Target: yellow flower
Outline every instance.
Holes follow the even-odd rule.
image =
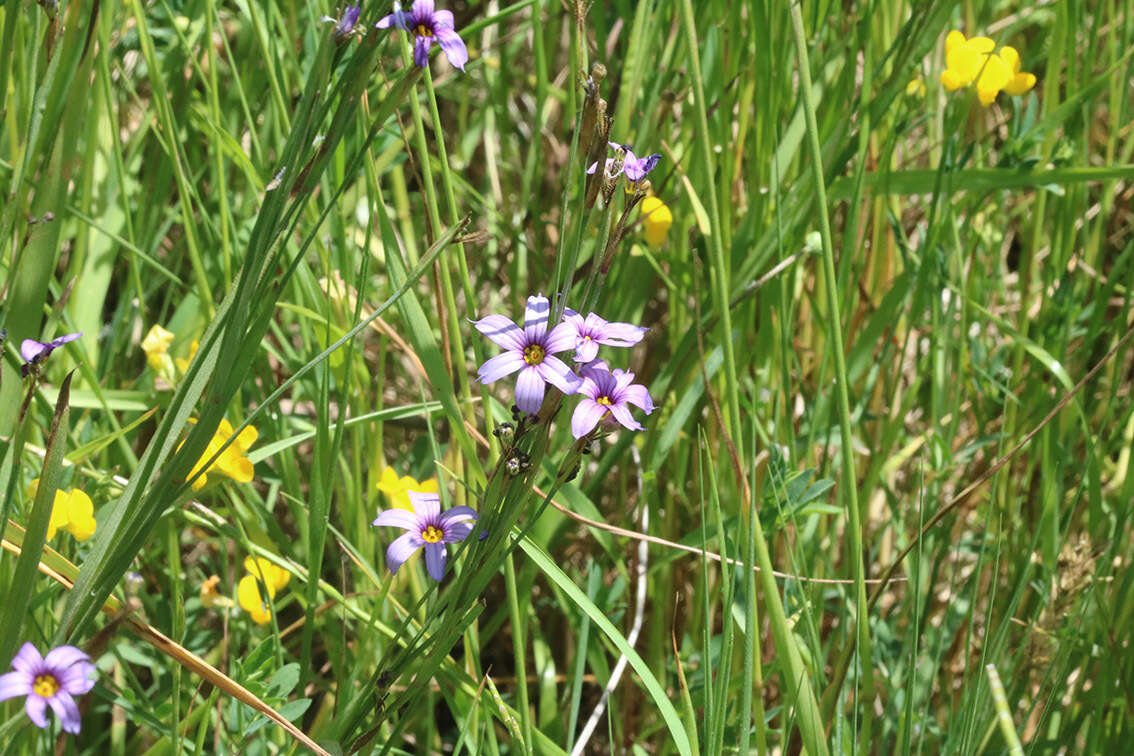
[[[915,75],[907,85],[905,92],[907,96],[920,98],[925,96],[927,89],[924,80],[919,76]]]
[[[642,200],[641,211],[647,244],[657,249],[664,241],[667,233],[673,221],[673,217],[669,208],[658,198],[654,196],[649,196]]]
[[[182,374],[187,372],[189,364],[194,357],[199,347],[199,342],[195,338],[191,343],[189,354],[187,358],[173,358],[178,371]]]
[[[254,468],[252,462],[245,456],[247,451],[258,438],[258,431],[252,426],[248,426],[236,438],[204,472],[194,480],[192,487],[196,492],[207,484],[207,473],[218,473],[238,482],[250,482],[253,478]],[[187,477],[192,478],[208,461],[214,457],[224,444],[233,434],[233,429],[227,420],[222,419],[217,430],[200,459]]]
[[[149,365],[156,371],[160,371],[169,361],[168,350],[174,338],[174,334],[155,323],[141,342],[141,347],[146,354]]]
[[[1029,73],[1021,73],[1019,55],[1014,48],[1006,46],[995,54],[996,43],[988,37],[975,37],[967,40],[960,31],[953,30],[949,33],[946,40],[946,69],[941,75],[940,80],[947,90],[953,91],[976,83],[978,97],[983,106],[991,105],[1000,91],[1004,91],[1010,95],[1021,95],[1030,90],[1035,83],[1035,76]]]
[[[202,605],[207,608],[211,608],[224,602],[224,597],[220,596],[217,590],[220,580],[219,576],[214,574],[203,582],[200,589],[200,598]]]
[[[238,602],[257,624],[266,624],[270,619],[270,612],[261,595],[259,585],[263,584],[270,598],[274,598],[279,590],[286,586],[290,579],[290,572],[275,565],[268,560],[261,557],[254,558],[250,556],[244,560],[244,567],[249,573],[242,578],[238,586]]]
[[[88,540],[96,531],[96,522],[93,515],[93,502],[83,490],[73,489],[65,492],[57,488],[55,495],[46,538],[51,541],[60,529],[65,530],[80,542]],[[35,478],[29,485],[26,492],[30,498],[34,498],[38,489],[39,478]]]
[[[409,491],[424,493],[439,493],[438,480],[431,478],[420,482],[407,475],[399,478],[392,467],[387,466],[383,472],[381,479],[377,485],[378,489],[387,495],[392,507],[414,511],[408,495]]]

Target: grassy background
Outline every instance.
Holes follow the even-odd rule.
[[[801,4],[707,1],[451,3],[472,57],[463,76],[436,55],[426,74],[405,68],[406,45],[385,31],[334,44],[325,2],[60,2],[58,12],[10,0],[0,8],[2,322],[9,332],[0,390],[5,525],[0,587],[6,594],[0,663],[23,641],[80,644],[99,659],[100,685],[84,699],[83,734],[65,738],[64,753],[271,753],[300,748],[294,735],[236,699],[254,695],[331,751],[569,753],[623,655],[630,659],[584,748],[591,753],[850,752],[1123,752],[1134,725],[1130,501],[1134,498],[1131,328],[1134,8],[1130,2]],[[637,228],[622,242],[594,310],[651,327],[644,343],[612,358],[632,367],[660,404],[643,433],[612,433],[568,482],[578,458],[566,424],[572,401],[522,442],[534,462],[527,477],[502,475],[494,425],[509,418],[510,385],[474,385],[476,365],[496,352],[466,321],[496,311],[518,318],[526,295],[562,291],[579,308],[605,214],[583,209],[583,158],[574,139],[584,102],[579,77],[601,61],[614,140],[665,156],[650,180],[675,217],[665,244],[651,249]],[[387,501],[375,487],[386,465],[421,479],[438,476],[447,502],[476,505],[490,537],[464,546],[439,591],[415,562],[391,580],[382,557],[391,535],[368,524]],[[944,36],[954,27],[1017,47],[1036,89],[982,109],[973,94],[940,88]],[[269,626],[200,602],[198,588],[213,573],[232,597],[247,554],[263,555],[293,572]],[[258,428],[253,483],[214,482],[198,495],[183,482],[222,417]],[[23,494],[36,476],[44,503],[55,485],[82,488],[94,499],[100,531],[84,545],[62,534],[40,552],[48,510]],[[84,337],[53,356],[24,420],[16,344],[79,329]],[[202,343],[188,374],[171,387],[148,368],[139,341],[154,322],[174,330],[173,356]],[[1,705],[0,739],[16,754],[52,749],[15,701]],[[70,406],[49,445],[52,410]],[[340,278],[358,297],[327,295]],[[366,4],[366,27],[390,9]],[[33,576],[38,561],[64,579]],[[584,526],[547,502],[599,523]],[[737,560],[725,570],[705,552]]]

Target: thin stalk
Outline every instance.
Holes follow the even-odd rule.
[[[506,589],[510,620],[517,690],[517,709],[520,716],[523,737],[524,753],[532,754],[532,737],[533,727],[527,685],[525,628],[524,617],[521,612],[516,585],[516,579],[513,555],[509,553],[505,560],[505,569]]]
[[[831,345],[834,362],[841,442],[840,450],[844,484],[842,488],[849,518],[848,531],[856,596],[855,600],[857,641],[856,647],[860,655],[860,665],[863,675],[863,694],[869,707],[874,698],[874,687],[867,608],[861,526],[854,464],[847,374],[843,342],[843,331],[822,162],[822,154],[813,98],[809,59],[800,6],[792,3],[791,14],[801,84],[800,93],[804,106],[808,146],[811,153],[823,256],[824,289],[826,294]],[[870,743],[863,743],[864,750],[869,751]]]

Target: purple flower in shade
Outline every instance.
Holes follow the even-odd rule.
[[[620,173],[624,173],[631,184],[635,184],[645,178],[647,174],[653,170],[661,158],[660,154],[656,153],[640,158],[635,155],[630,145],[624,145],[609,141],[608,145],[621,155],[621,165],[618,164],[618,158],[607,158],[604,169],[608,178],[616,178]],[[597,168],[597,161],[586,170],[588,174],[594,173]]]
[[[565,312],[565,321],[575,329],[576,335],[575,347],[576,351],[574,358],[576,362],[590,363],[596,359],[599,344],[617,347],[629,347],[641,341],[648,329],[625,322],[608,322],[593,312],[587,315],[585,319],[578,313],[568,308]]]
[[[414,63],[421,67],[427,66],[429,50],[435,37],[452,66],[462,71],[469,58],[467,49],[465,44],[454,28],[454,18],[452,12],[445,10],[434,11],[434,0],[414,0],[409,13],[403,11],[399,2],[394,2],[394,12],[381,19],[375,26],[380,29],[396,28],[412,32],[415,36],[414,53]]]
[[[583,398],[574,411],[571,422],[572,433],[577,440],[590,433],[598,423],[609,416],[626,428],[632,430],[645,430],[632,418],[628,405],[633,404],[649,414],[655,409],[647,388],[640,384],[632,384],[635,374],[617,369],[611,372],[603,361],[596,361],[583,368],[583,383],[579,391]]]
[[[345,8],[341,19],[335,19],[329,16],[323,16],[321,20],[337,23],[333,31],[333,36],[336,41],[340,41],[346,39],[352,32],[361,14],[361,9],[359,4]]]
[[[22,341],[20,351],[25,363],[21,369],[22,376],[26,377],[32,366],[42,364],[55,349],[82,336],[82,331],[65,335],[46,343],[37,341],[33,339],[26,339]]]
[[[47,728],[46,706],[50,706],[60,720],[64,732],[79,734],[81,721],[75,698],[88,692],[94,685],[95,666],[90,662],[90,657],[78,648],[66,645],[51,650],[44,659],[32,643],[24,643],[12,661],[13,671],[0,676],[0,701],[20,696],[26,696],[25,710],[30,720],[40,728]]]
[[[409,491],[408,495],[414,509],[414,513],[401,509],[391,509],[380,512],[372,524],[376,526],[390,526],[403,528],[407,531],[392,542],[386,551],[387,565],[393,574],[420,548],[424,546],[427,571],[431,578],[437,581],[442,580],[448,556],[446,544],[461,542],[472,532],[477,515],[472,508],[465,506],[454,506],[442,514],[438,494]]]
[[[575,394],[582,381],[563,361],[551,355],[574,348],[576,340],[575,327],[563,321],[548,332],[549,300],[540,294],[527,299],[523,329],[503,315],[490,315],[473,323],[476,329],[507,351],[489,359],[478,369],[478,380],[483,383],[491,383],[519,370],[516,386],[516,404],[521,411],[530,414],[537,413],[543,401],[546,383],[550,383],[566,395]]]

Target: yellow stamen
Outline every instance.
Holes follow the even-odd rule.
[[[421,536],[424,541],[428,543],[437,543],[442,541],[444,535],[442,530],[433,525],[429,525],[422,531]]]
[[[613,403],[608,396],[600,396],[595,402],[603,406],[611,406]]]
[[[523,354],[524,360],[528,365],[533,366],[540,364],[545,359],[546,351],[541,345],[533,344],[525,348]]]
[[[33,692],[37,695],[44,698],[50,698],[56,694],[61,686],[55,677],[50,674],[44,674],[36,677],[33,684]]]
[[[420,24],[414,29],[414,33],[418,36],[425,37],[432,37],[433,33],[432,29],[428,28],[424,24]]]

